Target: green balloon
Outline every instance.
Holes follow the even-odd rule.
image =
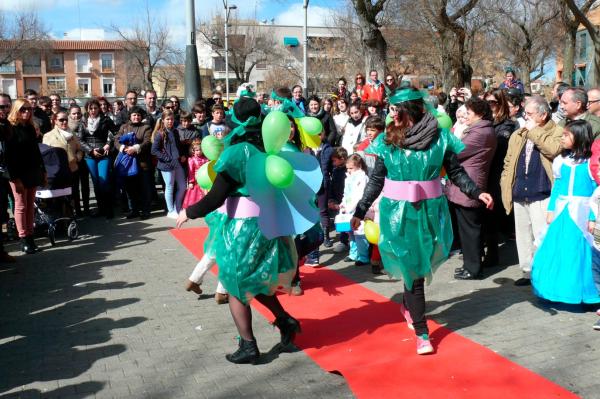
[[[444,129],[450,129],[452,126],[452,121],[450,117],[445,113],[440,112],[437,117],[438,123],[438,127]]]
[[[303,117],[299,119],[299,123],[307,134],[312,135],[316,135],[320,134],[323,129],[323,125],[319,119],[315,117]]]
[[[275,155],[269,155],[266,160],[265,167],[265,173],[268,181],[274,186],[278,188],[288,188],[293,182],[295,177],[293,168],[287,160]]]
[[[391,114],[389,114],[386,116],[385,123],[386,126],[392,122],[393,122],[393,118]]]
[[[265,150],[269,154],[274,154],[278,153],[286,142],[287,142],[291,132],[291,127],[290,122],[286,114],[280,111],[271,111],[264,119],[262,126],[262,134]]]
[[[202,152],[208,159],[212,161],[218,159],[224,147],[223,142],[214,136],[209,135],[203,139],[201,144]]]
[[[196,173],[195,177],[198,184],[201,188],[206,190],[210,190],[214,181],[216,177],[216,173],[214,169],[214,165],[215,161],[210,162],[206,163],[201,166]]]

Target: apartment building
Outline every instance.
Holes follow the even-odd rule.
[[[82,98],[95,96],[116,97],[122,97],[136,78],[131,72],[131,64],[127,62],[128,55],[123,49],[123,42],[111,40],[57,40],[49,42],[41,49],[31,51],[10,63],[0,66],[0,90],[9,94],[13,97],[23,96],[24,90],[33,89],[42,94],[46,95],[57,93],[64,97],[75,97]],[[0,41],[0,52],[5,51],[10,47],[8,43]]]

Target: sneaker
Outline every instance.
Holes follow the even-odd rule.
[[[434,351],[433,347],[429,339],[429,338],[428,334],[424,334],[420,336],[417,336],[417,354],[420,355],[424,355],[433,353]]]
[[[597,315],[600,316],[600,310],[599,308],[596,312]]]
[[[371,263],[367,262],[357,261],[353,264],[356,266],[363,266],[368,265]]]
[[[348,245],[341,242],[337,242],[333,247],[333,252],[336,253],[341,253],[345,252],[349,250],[349,246]]]
[[[297,284],[291,287],[291,295],[295,296],[299,296],[303,295],[303,291],[301,287],[300,283]]]
[[[356,261],[349,256],[348,256],[344,258],[344,262],[354,262]]]
[[[593,329],[595,330],[599,330],[600,332],[600,320],[599,320],[593,325]]]
[[[304,263],[304,266],[311,267],[316,267],[320,265],[320,263],[318,259],[309,259],[307,258]]]
[[[527,278],[518,278],[514,283],[515,286],[530,286],[531,284],[531,280]]]
[[[323,243],[323,246],[326,248],[331,248],[333,246],[333,242],[329,239],[325,239]]]
[[[400,305],[401,306],[400,310],[407,323],[407,327],[412,330],[414,330],[414,328],[412,318],[409,312],[406,308],[402,302]]]
[[[228,301],[229,295],[225,293],[225,294],[216,292],[218,293],[215,294],[215,300],[217,304],[224,304],[228,303]]]
[[[178,213],[174,211],[173,212],[169,212],[166,216],[168,218],[173,219],[177,219],[178,217]]]

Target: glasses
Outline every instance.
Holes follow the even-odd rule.
[[[595,102],[600,102],[600,99],[596,100],[590,100],[589,99],[588,104],[597,103]]]
[[[214,97],[213,100],[218,101],[222,100],[221,99],[221,97]]]
[[[498,105],[498,101],[496,100],[486,100],[486,102],[490,105]]]
[[[3,104],[5,105],[0,105],[0,109],[10,109],[11,107],[11,105],[9,104]]]
[[[60,118],[58,119],[57,120],[57,121],[63,123],[68,121],[68,119],[66,118]]]
[[[357,80],[359,79],[363,79],[365,78],[361,76],[357,76],[356,78]]]
[[[31,112],[32,110],[32,108],[30,107],[21,107],[20,110],[20,112],[24,113],[25,112]]]
[[[165,106],[164,109],[171,110],[173,109],[173,106]]]
[[[395,79],[391,78],[386,78],[386,81],[392,81]]]

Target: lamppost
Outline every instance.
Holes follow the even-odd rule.
[[[187,6],[186,25],[188,36],[186,47],[185,76],[185,97],[188,108],[191,108],[196,100],[202,96],[201,81],[199,74],[199,69],[197,51],[196,45],[195,18],[194,0],[187,0]]]
[[[226,98],[226,102],[229,107],[229,74],[228,53],[228,30],[230,11],[238,8],[234,5],[228,6],[228,0],[223,0],[223,2],[225,13],[224,37],[225,47],[225,66]]]
[[[309,0],[304,0],[303,8],[304,10],[304,24],[303,31],[304,35],[303,58],[303,84],[304,94],[305,98],[308,98],[308,93],[307,62],[307,51],[308,41],[307,16],[307,12]]]

